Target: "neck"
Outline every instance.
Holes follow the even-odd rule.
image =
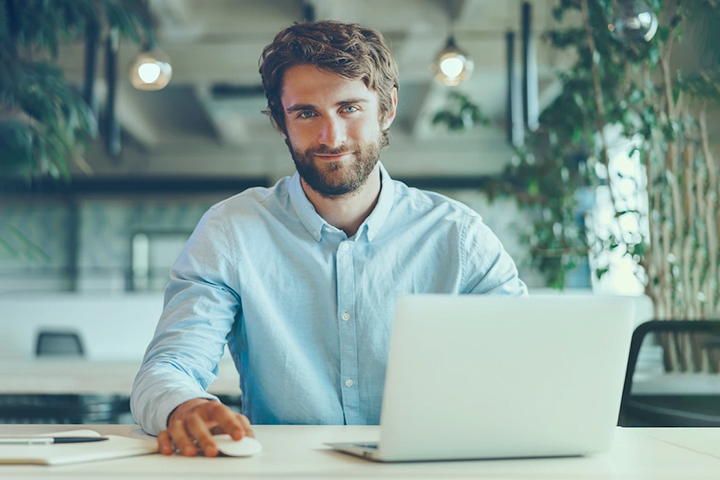
[[[301,184],[307,197],[321,217],[331,225],[344,231],[348,237],[352,237],[372,211],[378,200],[381,188],[380,170],[378,164],[368,178],[365,184],[355,191],[339,197],[324,197],[307,185],[301,177]]]

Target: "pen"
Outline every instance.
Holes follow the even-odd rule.
[[[15,445],[19,444],[24,445],[44,445],[68,443],[74,443],[95,442],[107,440],[109,439],[106,437],[0,437],[0,445]]]

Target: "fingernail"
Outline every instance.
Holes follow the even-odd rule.
[[[190,456],[192,456],[194,453],[194,449],[191,447],[186,447],[183,451],[185,455]]]
[[[213,457],[217,455],[217,451],[215,448],[209,447],[208,447],[206,451],[206,456],[210,456]]]

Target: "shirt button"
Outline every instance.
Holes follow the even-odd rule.
[[[326,230],[324,231],[328,232],[332,232],[332,228],[328,226],[327,226],[323,228]]]
[[[351,318],[350,314],[346,312],[342,314],[342,320],[347,321]]]
[[[313,234],[313,236],[318,237],[319,235],[320,234],[316,231],[314,231]]]
[[[352,379],[347,379],[345,383],[346,386],[349,387],[353,386],[354,383]]]
[[[347,242],[345,242],[340,245],[340,249],[343,251],[347,251],[350,247]]]

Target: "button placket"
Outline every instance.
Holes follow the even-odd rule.
[[[339,244],[336,251],[337,299],[337,313],[340,350],[340,378],[342,405],[346,423],[353,424],[360,421],[360,402],[358,388],[351,388],[358,377],[357,367],[358,363],[357,335],[355,322],[351,322],[352,314],[355,310],[355,277],[353,261],[353,242],[345,240]]]

